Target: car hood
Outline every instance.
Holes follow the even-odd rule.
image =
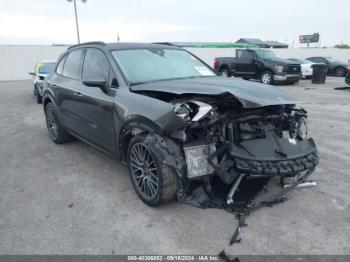
[[[279,58],[275,58],[273,59],[264,59],[264,61],[268,61],[278,63],[290,65],[300,64],[297,62],[286,59]]]
[[[231,94],[238,100],[239,100],[244,108],[254,108],[273,105],[296,104],[297,100],[284,91],[274,86],[249,81],[220,77],[199,77],[201,78],[182,79],[159,81],[131,86],[131,91],[138,92],[160,92],[178,95],[203,95],[212,96],[227,94]]]

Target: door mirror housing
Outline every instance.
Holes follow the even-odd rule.
[[[35,76],[36,75],[34,71],[31,71],[27,73],[30,75]]]
[[[104,93],[107,93],[109,90],[108,84],[106,79],[104,77],[100,76],[95,76],[93,77],[88,77],[86,78],[82,81],[84,85],[91,87],[97,87],[101,89]]]

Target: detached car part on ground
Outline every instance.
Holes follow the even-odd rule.
[[[77,137],[123,161],[128,167],[131,180],[137,194],[148,205],[157,206],[176,199],[181,202],[189,203],[199,206],[210,197],[215,179],[228,186],[223,199],[227,206],[232,205],[234,195],[238,185],[243,177],[254,179],[272,177],[299,177],[312,172],[318,163],[317,149],[313,139],[308,137],[306,122],[307,115],[305,110],[295,107],[296,100],[278,88],[257,83],[218,77],[207,65],[187,51],[174,47],[150,44],[120,44],[86,43],[69,48],[61,57],[54,73],[47,78],[43,101],[49,135],[54,142],[61,143]]]

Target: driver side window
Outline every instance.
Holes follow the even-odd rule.
[[[85,58],[83,66],[83,70],[82,79],[83,81],[92,77],[95,76],[103,77],[105,80],[109,80],[109,67],[110,67],[107,59],[103,52],[97,49],[93,48],[88,48],[85,55]]]

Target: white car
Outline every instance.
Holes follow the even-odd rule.
[[[56,60],[43,60],[38,62],[35,66],[34,71],[28,73],[33,76],[33,81],[34,87],[33,92],[37,99],[37,103],[41,104],[42,100],[43,83],[45,79],[52,71],[53,71],[56,64]]]
[[[313,70],[312,65],[317,63],[304,59],[290,58],[287,60],[290,60],[299,63],[301,65],[301,69],[302,77],[305,78],[309,79],[312,78]]]

